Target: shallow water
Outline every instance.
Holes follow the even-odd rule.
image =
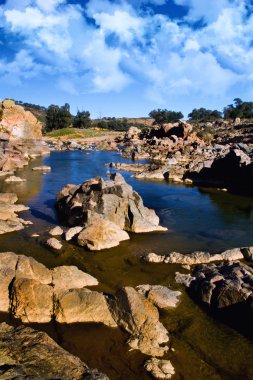
[[[32,172],[31,167],[42,163],[40,159],[34,161],[24,170],[20,171],[18,175],[27,179],[26,183],[7,185],[0,181],[0,191],[17,192],[20,202],[30,206],[30,210],[22,214],[23,218],[33,221],[34,225],[22,231],[5,235],[0,237],[0,245],[1,251],[11,250],[17,253],[31,256],[50,267],[63,264],[73,264],[97,277],[101,284],[96,289],[113,293],[118,287],[126,285],[133,286],[145,283],[154,284],[163,284],[183,291],[182,303],[174,310],[161,313],[161,319],[170,332],[171,344],[175,351],[171,351],[168,355],[176,369],[175,379],[253,379],[253,343],[247,338],[209,316],[187,296],[183,288],[175,284],[174,277],[175,271],[184,271],[178,266],[148,264],[140,261],[139,257],[148,252],[164,253],[174,250],[185,253],[195,250],[208,250],[213,252],[232,247],[253,245],[253,199],[229,194],[210,189],[202,189],[153,181],[141,181],[131,178],[131,173],[121,172],[126,179],[142,197],[145,205],[155,209],[161,220],[161,224],[168,227],[169,231],[164,233],[132,234],[131,240],[121,243],[119,247],[96,253],[91,253],[70,243],[64,243],[64,251],[58,256],[41,245],[44,232],[54,225],[59,223],[54,207],[57,192],[67,183],[77,184],[98,175],[106,178],[109,168],[104,165],[108,162],[130,162],[115,152],[97,152],[72,151],[68,152],[52,152],[50,156],[43,158],[43,164],[52,166],[52,172],[44,175],[39,172]],[[120,331],[98,326],[82,325],[62,326],[38,326],[44,329],[63,346],[86,362],[89,366],[98,368],[106,373],[113,379],[146,379],[150,377],[141,369],[145,357],[135,352],[128,352],[125,342],[128,337]],[[37,231],[42,237],[36,239],[30,236]]]

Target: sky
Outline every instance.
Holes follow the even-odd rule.
[[[11,98],[42,105],[69,103],[73,114],[78,110],[89,110],[93,118],[112,117],[146,117],[152,109],[162,108],[183,112],[186,118],[191,109],[202,107],[221,110],[238,97],[246,101],[253,100],[253,0],[77,0],[0,0],[0,98]]]

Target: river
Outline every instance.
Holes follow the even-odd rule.
[[[130,173],[122,172],[125,178],[142,197],[146,206],[154,209],[159,216],[162,225],[168,227],[168,232],[141,234],[131,234],[131,240],[122,243],[116,248],[95,253],[91,253],[73,244],[64,242],[63,252],[59,254],[52,253],[40,243],[47,229],[59,223],[54,206],[57,193],[67,183],[78,184],[90,178],[98,176],[107,177],[109,168],[104,165],[109,162],[129,162],[116,152],[92,151],[67,151],[63,152],[51,152],[50,156],[34,160],[28,167],[17,174],[26,179],[24,183],[7,185],[1,179],[0,192],[16,192],[19,198],[19,202],[29,206],[30,210],[20,214],[24,219],[31,220],[34,224],[21,231],[0,236],[0,251],[12,251],[30,256],[50,267],[58,265],[75,265],[98,278],[100,284],[96,289],[111,293],[121,286],[135,286],[141,284],[161,284],[183,291],[181,304],[175,309],[161,313],[161,320],[169,331],[171,345],[175,350],[168,354],[176,370],[175,379],[199,380],[210,379],[253,379],[253,343],[245,336],[210,316],[190,299],[183,288],[175,283],[174,278],[175,271],[183,271],[179,266],[143,263],[139,256],[149,252],[163,253],[175,250],[184,253],[196,250],[207,250],[211,252],[241,246],[253,246],[253,199],[234,195],[212,189],[170,184],[158,181],[143,181],[132,178]],[[38,325],[37,328],[45,330],[65,348],[79,357],[91,367],[96,367],[107,374],[112,379],[144,380],[149,378],[142,368],[145,356],[133,351],[129,352],[125,343],[127,337],[122,331],[95,325],[57,325],[53,323],[45,326]],[[32,167],[42,164],[52,166],[52,172],[44,174],[32,171]],[[31,236],[35,232],[39,234],[39,239]],[[2,320],[8,319],[5,315]]]

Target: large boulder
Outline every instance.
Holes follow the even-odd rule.
[[[136,287],[137,291],[141,294],[157,307],[161,309],[171,307],[175,307],[178,305],[179,301],[179,297],[182,293],[179,291],[174,291],[164,286],[158,285],[150,285],[146,284],[148,285],[140,285]]]
[[[51,286],[43,284],[33,279],[21,278],[15,280],[11,292],[11,312],[12,316],[19,319],[23,322],[28,323],[47,323],[51,321],[53,313],[53,289]]]
[[[55,267],[52,271],[52,283],[55,290],[64,289],[64,290],[76,288],[82,288],[88,286],[94,286],[98,285],[98,280],[92,276],[87,273],[83,272],[74,266],[61,266]]]
[[[17,379],[24,380],[28,379],[41,380],[57,379],[62,380],[109,380],[107,376],[100,373],[96,370],[91,370],[78,358],[69,353],[62,348],[45,333],[37,331],[29,327],[21,326],[15,328],[4,323],[0,324],[0,355],[1,359],[0,374],[0,379]]]
[[[144,354],[152,356],[163,356],[168,349],[169,348],[165,345],[169,340],[167,331],[159,320],[159,314],[157,308],[151,303],[141,294],[140,294],[133,288],[129,287],[125,287],[120,289],[116,292],[115,299],[110,301],[110,306],[113,317],[117,324],[127,331],[130,335],[130,338],[128,342],[131,348],[140,350]]]
[[[72,185],[68,185],[59,192],[57,199],[57,207],[70,226],[79,226],[87,224],[93,218],[94,214],[98,214],[102,216],[106,219],[120,227],[120,229],[133,232],[143,232],[158,231],[165,230],[159,224],[159,219],[155,212],[144,206],[141,198],[124,179],[121,174],[113,174],[110,181],[105,181],[100,177],[87,181],[80,185],[76,186]]]
[[[60,291],[55,293],[55,318],[57,322],[62,323],[76,323],[80,322],[93,323],[101,323],[111,327],[117,327],[117,326],[111,314],[105,297],[103,294],[83,288],[84,289],[73,289],[64,291]]]

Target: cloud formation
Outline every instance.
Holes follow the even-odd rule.
[[[169,11],[169,0],[142,0],[131,2],[124,0],[113,1],[107,0],[89,0],[84,7],[82,2],[73,4],[65,0],[19,0],[18,4],[12,0],[8,0],[0,8],[0,25],[6,34],[19,40],[19,50],[16,54],[0,58],[0,73],[6,82],[11,76],[14,84],[20,84],[29,78],[46,78],[51,81],[62,91],[77,95],[83,93],[120,93],[135,86],[142,89],[142,96],[151,99],[155,106],[164,106],[169,102],[169,107],[177,107],[180,99],[185,104],[192,101],[201,102],[206,106],[207,102],[226,101],[236,96],[247,98],[253,97],[252,86],[253,49],[252,44],[253,17],[248,0],[213,0],[211,5],[209,0],[174,0],[174,5],[183,6],[188,11],[183,19],[172,19],[169,14],[159,14],[154,12],[153,5],[167,5]]]

